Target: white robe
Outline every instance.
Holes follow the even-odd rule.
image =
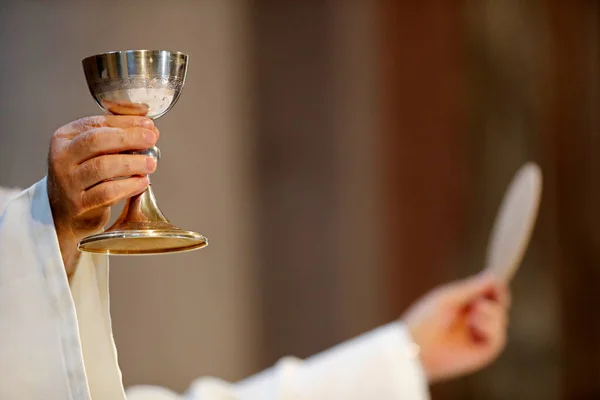
[[[87,400],[118,400],[126,398],[113,339],[109,308],[108,256],[82,253],[77,271],[69,284],[66,276],[47,196],[46,183],[44,179],[25,191],[17,193],[7,203],[0,192],[0,399]],[[427,384],[418,359],[411,354],[412,342],[403,324],[396,322],[379,328],[303,361],[285,357],[274,367],[238,383],[232,384],[213,378],[198,378],[182,396],[168,390],[149,386],[132,387],[127,392],[128,400],[192,400],[256,399],[260,400],[335,399],[420,400],[429,398]]]

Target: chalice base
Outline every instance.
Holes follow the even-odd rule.
[[[85,238],[78,245],[79,251],[115,255],[148,255],[172,253],[196,250],[204,247],[209,243],[205,237],[195,232],[187,231],[178,228],[168,221],[159,209],[152,191],[151,186],[145,192],[129,199],[120,216],[110,228],[105,231]]]

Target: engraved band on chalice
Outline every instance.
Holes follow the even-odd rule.
[[[168,77],[162,76],[154,77],[145,75],[141,76],[132,76],[125,78],[106,79],[90,82],[89,85],[91,90],[96,93],[103,93],[117,90],[134,89],[162,89],[167,88],[176,91],[181,91],[185,80],[172,76]]]

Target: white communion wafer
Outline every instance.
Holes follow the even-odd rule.
[[[530,240],[537,218],[542,189],[542,173],[540,167],[532,162],[528,162],[519,169],[507,190],[495,221],[488,244],[485,269],[495,274],[507,282],[511,280],[521,263]]]

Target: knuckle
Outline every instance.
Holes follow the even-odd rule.
[[[130,157],[122,156],[120,161],[121,163],[122,169],[125,174],[127,174],[131,172],[132,168]]]
[[[84,146],[93,149],[97,148],[99,144],[100,140],[100,136],[98,131],[94,129],[92,130],[87,131],[85,138],[82,142],[81,140],[81,146]]]
[[[124,146],[127,144],[128,140],[128,138],[126,132],[123,130],[119,129],[117,132],[116,130],[115,139],[119,146]]]
[[[87,116],[89,117],[84,117],[77,120],[72,123],[72,126],[79,132],[84,132],[92,128],[102,126],[104,125],[104,116]]]
[[[83,126],[88,128],[92,127],[96,127],[103,126],[105,122],[105,117],[103,116],[99,116],[95,115],[97,116],[89,116],[82,119]]]
[[[90,124],[93,126],[106,126],[107,122],[106,116],[101,115],[97,115],[97,116],[88,117],[90,118]]]
[[[106,168],[106,163],[103,157],[97,157],[86,163],[87,167],[87,171],[86,172],[89,176],[94,177],[98,177],[102,175],[102,173]]]
[[[116,182],[113,184],[102,185],[96,193],[94,200],[95,205],[100,206],[104,206],[109,205],[114,198],[116,192],[115,188],[116,186]]]
[[[71,130],[72,126],[72,123],[69,123],[69,124],[61,126],[54,132],[52,137],[55,138],[63,135],[70,130]]]
[[[72,128],[73,128],[78,131],[83,131],[86,125],[85,122],[85,118],[81,118],[74,121],[70,124]]]
[[[83,132],[89,129],[90,126],[92,126],[91,121],[91,117],[84,117],[77,120],[72,123],[73,128],[79,132]]]
[[[73,179],[73,187],[80,187],[83,189],[95,185],[101,178],[102,172],[102,168],[101,161],[97,157],[80,165],[78,174]]]
[[[64,132],[66,129],[66,127],[64,126],[55,131],[53,134],[51,138],[51,145],[53,145]]]
[[[68,158],[69,157],[74,158],[86,152],[88,145],[86,140],[77,139],[72,142],[72,143]]]

